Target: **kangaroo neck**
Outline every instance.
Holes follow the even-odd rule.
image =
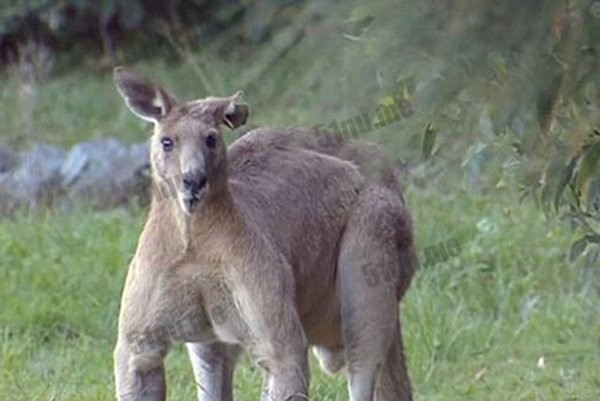
[[[185,213],[177,206],[174,211],[180,230],[182,242],[186,251],[196,251],[206,249],[215,245],[216,242],[220,242],[221,247],[224,243],[234,243],[240,239],[244,234],[244,225],[241,217],[233,201],[232,196],[227,186],[222,186],[217,193],[209,194],[206,197],[190,215]]]

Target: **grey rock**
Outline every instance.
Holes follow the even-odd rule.
[[[137,144],[131,145],[130,150],[130,154],[135,167],[139,170],[144,170],[148,168],[150,164],[149,151],[149,147],[147,143],[141,143]]]
[[[51,207],[60,195],[60,171],[64,158],[64,151],[57,147],[45,144],[39,144],[20,155],[17,169],[0,174],[0,211],[9,212],[19,208],[36,209],[43,207]]]
[[[114,138],[103,138],[82,143],[73,147],[66,155],[62,149],[44,144],[37,145],[20,155],[16,155],[7,147],[0,145],[0,213],[9,213],[19,209],[33,210],[43,207],[59,207],[66,211],[75,202],[81,201],[96,208],[107,208],[130,202],[144,206],[148,203],[149,185],[149,149],[147,144],[142,143],[129,146]]]
[[[1,143],[0,144],[0,174],[5,173],[14,169],[18,165],[19,159],[16,153],[15,153],[7,146]]]
[[[62,185],[71,200],[91,202],[94,207],[106,208],[125,203],[132,195],[133,189],[140,181],[140,173],[148,164],[148,149],[144,144],[129,146],[114,138],[103,138],[82,143],[72,148],[69,152],[61,169]]]
[[[140,144],[135,144],[130,147],[130,154],[132,165],[132,174],[127,177],[127,181],[121,183],[122,187],[128,192],[138,206],[147,206],[149,202],[150,190],[150,153],[148,143],[138,143]]]

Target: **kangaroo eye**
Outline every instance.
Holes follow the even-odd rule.
[[[161,144],[164,151],[167,152],[171,151],[173,147],[173,141],[172,139],[168,137],[165,137],[161,139]]]
[[[216,145],[216,138],[215,134],[208,134],[205,139],[206,146],[211,149],[213,149]]]

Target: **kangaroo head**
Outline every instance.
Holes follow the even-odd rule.
[[[154,124],[154,130],[150,146],[152,170],[155,180],[174,183],[176,187],[179,204],[185,214],[191,214],[203,200],[216,195],[227,186],[227,160],[226,149],[220,129],[223,124],[233,129],[246,123],[249,109],[244,105],[236,104],[242,92],[224,98],[212,97],[186,102],[178,102],[172,94],[147,80],[139,77],[122,67],[117,67],[114,72],[114,77],[117,88],[128,106],[135,115]]]

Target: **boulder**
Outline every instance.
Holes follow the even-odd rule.
[[[143,177],[142,173],[149,164],[149,152],[146,144],[140,144],[129,146],[114,138],[102,138],[78,144],[70,150],[66,157],[60,173],[63,187],[70,199],[77,201],[85,201],[95,207],[107,208],[126,203],[130,197],[138,191],[139,184]]]
[[[133,169],[133,173],[127,182],[122,183],[123,187],[128,191],[133,200],[138,206],[143,207],[147,206],[150,201],[150,186],[151,182],[150,171],[150,151],[147,143],[138,143],[140,144],[135,144],[130,147],[130,153]]]
[[[16,153],[15,153],[7,146],[1,143],[0,144],[0,174],[8,172],[14,169],[18,164],[19,159]]]
[[[9,212],[20,208],[35,209],[52,206],[61,193],[60,182],[60,172],[64,159],[64,151],[57,147],[45,144],[37,144],[29,150],[20,155],[17,168],[0,174],[0,211]]]

